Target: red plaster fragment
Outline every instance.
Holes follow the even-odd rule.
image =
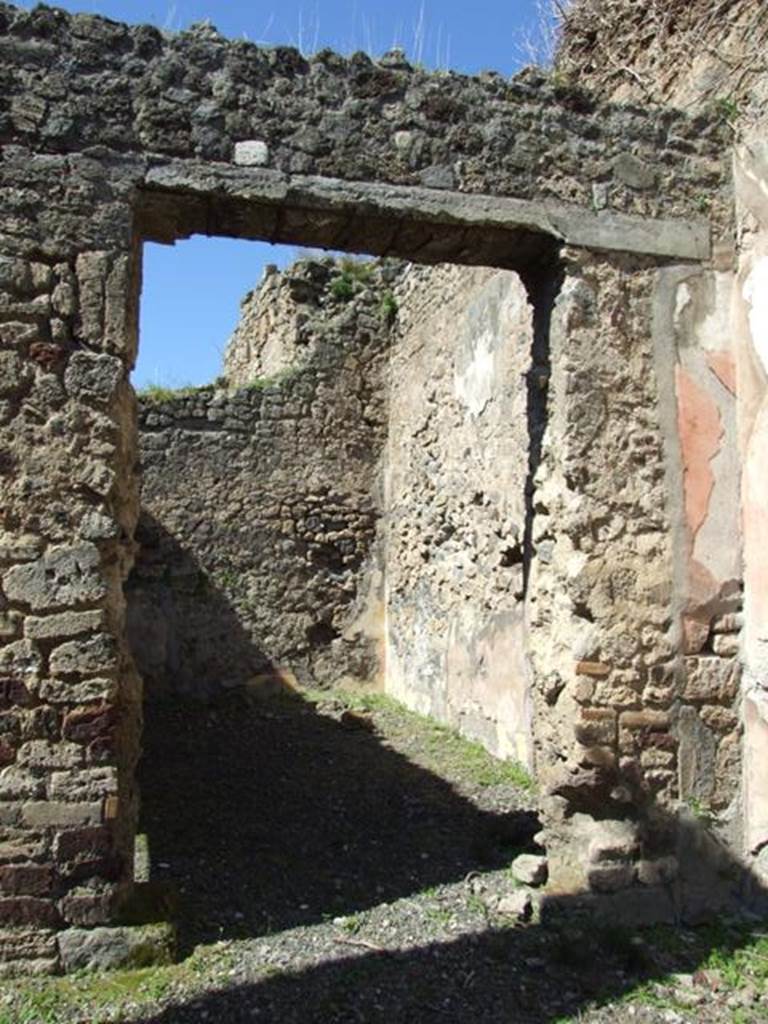
[[[711,370],[722,384],[735,397],[737,388],[736,381],[736,371],[735,362],[732,353],[728,351],[721,351],[707,353],[707,360]]]
[[[718,452],[723,431],[719,410],[714,399],[679,365],[676,370],[676,384],[678,404],[678,426],[682,451],[686,520],[693,539],[707,516],[711,494],[714,486],[714,477],[710,462]]]

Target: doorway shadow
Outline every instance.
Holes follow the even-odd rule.
[[[134,566],[125,583],[127,639],[144,685],[145,702],[172,697],[207,700],[214,694],[250,684],[255,679],[269,679],[277,674],[270,657],[243,623],[243,618],[213,574],[204,568],[192,550],[186,546],[149,510],[142,507],[135,535],[137,552]]]
[[[144,754],[138,774],[142,793],[141,831],[147,835],[151,879],[175,891],[180,954],[223,940],[247,940],[341,918],[444,884],[508,865],[518,851],[531,848],[538,823],[531,811],[508,806],[495,812],[482,810],[453,786],[396,751],[362,721],[321,713],[313,702],[279,688],[279,672],[241,626],[236,612],[210,579],[199,582],[220,628],[222,662],[246,667],[239,686],[205,699],[160,698],[145,704]],[[227,984],[134,1020],[133,1024],[180,1024],[201,1021],[343,1024],[383,1022],[461,1024],[549,1024],[578,1015],[596,999],[618,1001],[642,985],[675,973],[694,973],[713,954],[737,950],[748,941],[747,931],[727,927],[685,932],[685,941],[659,942],[600,922],[598,905],[589,893],[545,900],[541,924],[510,928],[492,914],[485,929],[450,941],[418,940],[409,949],[341,951],[334,958],[277,974],[264,972],[253,947]],[[692,878],[702,910],[718,914],[717,890],[727,880],[728,906],[747,905],[765,912],[768,894],[759,880],[693,821],[686,825],[658,808],[654,821],[659,833],[678,834],[687,877]],[[637,887],[613,895],[613,923],[621,922],[622,901],[632,899],[635,919],[660,895]],[[668,893],[672,912],[682,913],[679,894]],[[181,620],[193,642],[195,625]],[[201,570],[190,562],[189,579]]]
[[[264,977],[262,981],[233,983],[147,1016],[132,1019],[131,1024],[201,1024],[206,1020],[233,1024],[392,1024],[565,1024],[639,1021],[643,1024],[735,1023],[755,1024],[766,1019],[766,1003],[752,1003],[739,1012],[728,1005],[728,993],[714,991],[703,968],[713,951],[725,956],[737,952],[742,944],[739,933],[716,928],[697,938],[685,933],[672,952],[664,952],[641,935],[597,929],[588,925],[559,932],[543,926],[488,931],[449,942],[427,944],[402,953],[361,953],[296,972]],[[653,983],[671,975],[687,975],[694,983],[684,990],[690,999],[687,1006],[655,992]],[[643,990],[647,995],[632,1006],[623,1002],[625,998]]]
[[[439,884],[464,879],[470,872],[505,867],[519,850],[530,846],[539,825],[533,812],[512,808],[499,813],[481,811],[443,779],[416,765],[366,729],[367,719],[354,716],[330,717],[296,695],[253,697],[246,692],[227,694],[211,703],[166,701],[145,708],[144,754],[139,777],[142,795],[141,830],[147,835],[153,880],[172,882],[179,892],[179,926],[181,952],[217,939],[253,937],[354,913]]]

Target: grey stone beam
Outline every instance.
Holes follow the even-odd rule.
[[[676,260],[706,261],[711,255],[710,227],[707,221],[651,219],[605,210],[597,212],[571,205],[418,187],[347,181],[317,176],[288,175],[272,170],[176,161],[154,166],[145,173],[137,217],[139,233],[146,239],[168,242],[196,233],[231,235],[396,256],[426,262],[480,263],[521,269],[552,251],[553,242],[598,251],[631,253]]]

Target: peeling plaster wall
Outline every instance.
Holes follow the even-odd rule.
[[[737,368],[739,392],[739,446],[744,468],[741,493],[743,523],[745,628],[743,645],[744,673],[744,780],[745,850],[755,859],[761,876],[768,879],[768,785],[765,768],[768,751],[768,559],[768,363],[768,148],[763,140],[765,119],[748,134],[745,144],[736,150],[736,172],[741,256],[733,309],[737,345]]]
[[[531,705],[523,572],[527,480],[529,465],[527,375],[531,365],[532,314],[521,279],[509,271],[447,267],[432,270],[413,267],[396,289],[400,314],[390,368],[389,440],[386,451],[386,689],[418,711],[431,714],[481,741],[498,754],[532,764]]]

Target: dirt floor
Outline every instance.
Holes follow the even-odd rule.
[[[534,849],[536,790],[521,768],[496,761],[478,747],[384,699],[342,694],[256,700],[234,693],[212,704],[151,704],[145,710],[145,750],[141,771],[148,872],[178,930],[179,963],[100,976],[4,983],[0,996],[0,1024],[246,1022],[341,1024],[396,1022],[400,1024],[576,1024],[665,1024],[768,1021],[768,939],[757,922],[719,922],[704,929],[597,930],[584,918],[555,926],[519,920],[512,908],[522,894],[509,866],[518,852]]]

